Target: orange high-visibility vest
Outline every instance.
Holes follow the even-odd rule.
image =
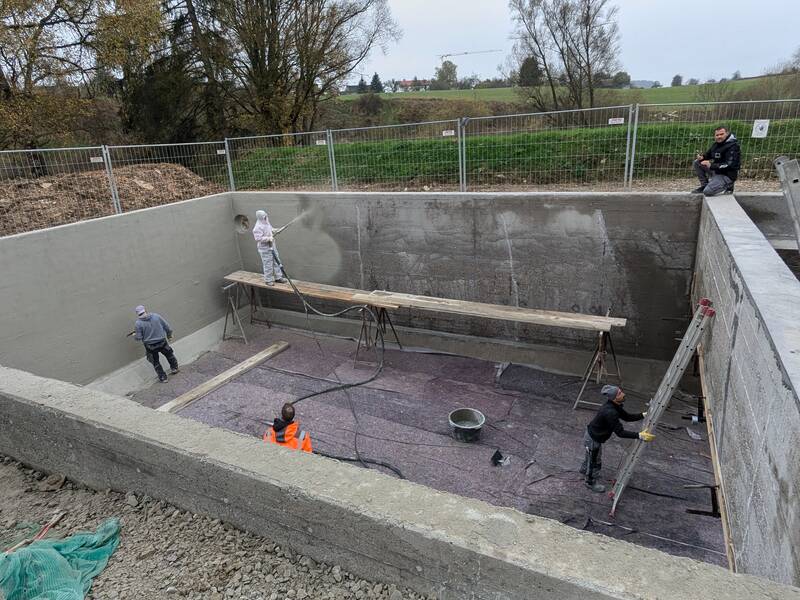
[[[298,430],[298,426],[296,422],[290,422],[282,431],[276,432],[272,426],[266,431],[263,437],[264,441],[274,443],[297,450],[298,449],[311,453],[312,451],[312,444],[310,436],[304,430]]]

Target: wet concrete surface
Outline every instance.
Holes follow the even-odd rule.
[[[615,518],[609,517],[610,498],[587,489],[578,470],[583,455],[582,434],[594,411],[571,409],[580,381],[512,364],[495,384],[496,364],[464,357],[386,349],[384,371],[371,383],[310,398],[296,405],[298,423],[311,434],[315,451],[357,461],[358,457],[392,465],[408,479],[430,487],[557,520],[568,525],[720,565],[726,564],[720,519],[685,513],[688,508],[710,510],[710,495],[708,489],[683,489],[685,484],[714,484],[706,427],[680,418],[696,408],[689,402],[674,400],[619,504]],[[268,422],[275,418],[284,402],[346,382],[362,381],[372,374],[376,363],[354,365],[355,342],[275,327],[257,327],[249,335],[249,345],[233,339],[181,369],[181,373],[132,397],[150,408],[160,406],[277,341],[288,341],[289,349],[181,410],[180,415],[248,435],[262,437]],[[448,413],[463,406],[479,410],[487,417],[479,442],[467,443],[455,440],[448,424]],[[610,488],[628,441],[613,437],[605,446],[600,481]],[[626,408],[631,412],[644,410],[644,399],[629,390]],[[493,466],[490,459],[496,449],[509,458],[507,466]],[[599,386],[591,385],[587,398],[599,400]],[[365,465],[394,475],[390,470],[372,463]],[[636,431],[637,422],[625,426]]]

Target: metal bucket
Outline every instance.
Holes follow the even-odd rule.
[[[471,442],[477,440],[480,435],[481,429],[485,422],[485,417],[480,411],[469,408],[463,408],[452,411],[449,415],[449,423],[453,430],[456,439],[466,442]]]

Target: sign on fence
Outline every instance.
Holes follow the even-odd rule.
[[[623,117],[614,117],[608,119],[608,124],[611,125],[617,125],[624,124],[625,122],[625,118]]]
[[[751,138],[766,138],[767,136],[770,120],[768,119],[758,119],[754,121]]]
[[[317,139],[314,143],[318,146],[327,145],[327,141],[324,139]]]
[[[455,130],[451,129],[447,129],[449,130],[443,130],[442,132],[442,136],[444,137],[448,137],[455,136]]]

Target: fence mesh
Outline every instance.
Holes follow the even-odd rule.
[[[632,165],[633,182],[644,180],[663,181],[687,180],[687,185],[697,187],[692,178],[692,162],[697,154],[704,152],[712,145],[715,126],[724,125],[739,139],[742,153],[742,164],[736,189],[746,188],[748,183],[771,181],[778,190],[776,173],[772,162],[780,154],[800,156],[800,100],[779,100],[717,103],[655,104],[639,105]]]
[[[588,109],[289,134],[233,138],[222,142],[0,151],[0,236],[60,224],[222,192],[234,187],[241,190],[377,190],[398,191],[453,190],[620,189],[626,183],[635,189],[676,190],[696,188],[691,169],[694,157],[712,144],[714,127],[723,123],[740,139],[743,161],[736,190],[780,190],[772,162],[777,155],[800,156],[800,99],[709,103],[648,104]]]
[[[119,196],[120,208],[124,211],[160,205],[226,191],[230,188],[224,142],[204,142],[199,143],[127,146],[108,146],[114,180]]]
[[[460,178],[459,169],[459,152],[458,119],[415,124],[347,129],[332,131],[336,176],[339,190],[390,190],[413,191],[436,190],[458,190]]]
[[[115,212],[101,146],[69,149],[6,151],[0,152],[0,235],[8,235],[109,215]]]
[[[469,119],[465,126],[465,176],[468,189],[502,189],[509,187],[553,186],[562,189],[600,182],[620,188],[624,185],[631,106],[605,107],[604,108]]]
[[[332,190],[327,131],[304,133],[233,138],[228,139],[233,177],[237,190],[296,190],[300,189],[313,190]]]

